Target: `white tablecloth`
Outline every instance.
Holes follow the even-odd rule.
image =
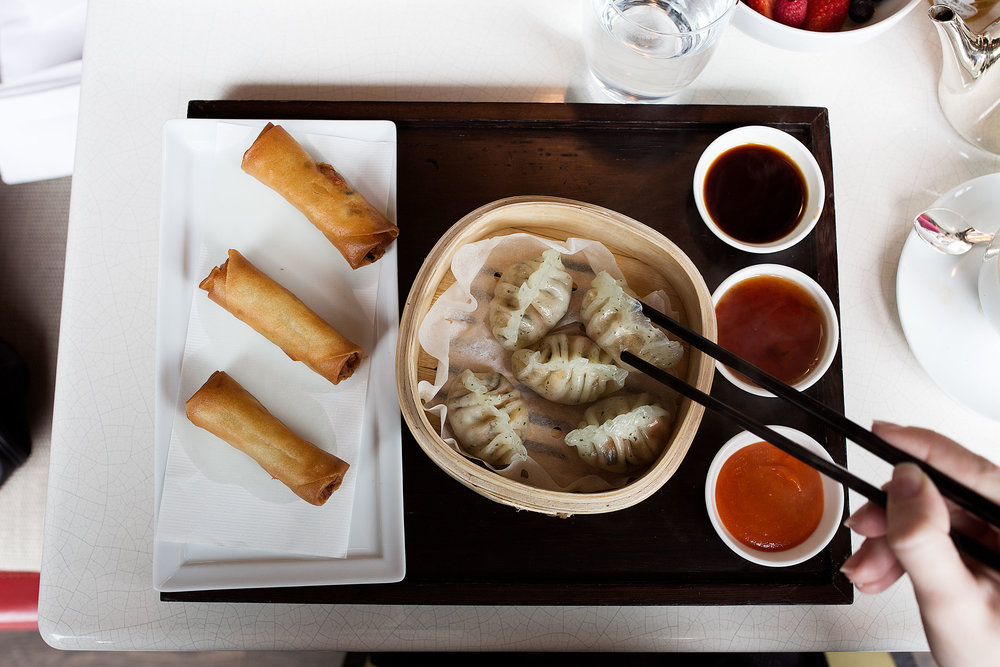
[[[875,597],[859,595],[853,606],[745,607],[506,607],[326,606],[162,603],[151,587],[154,329],[162,123],[185,115],[188,99],[278,99],[514,101],[607,101],[589,85],[579,44],[579,10],[577,0],[485,2],[390,0],[371,4],[306,0],[289,3],[184,0],[158,4],[95,0],[90,5],[69,238],[40,608],[40,628],[49,642],[64,648],[171,649],[269,648],[543,650],[905,650],[926,647],[908,582]],[[937,428],[985,453],[998,425],[949,400],[919,368],[901,333],[894,301],[895,266],[913,214],[954,185],[1000,168],[1000,159],[967,146],[945,123],[935,98],[940,46],[921,7],[879,40],[843,52],[800,54],[767,47],[731,29],[702,77],[675,102],[825,106],[830,110],[839,245],[843,347],[847,414],[863,425],[876,417]],[[869,479],[884,478],[888,468],[851,449],[850,466]],[[929,399],[942,407],[928,412]]]

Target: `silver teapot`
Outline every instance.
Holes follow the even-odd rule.
[[[945,116],[958,133],[972,143],[991,152],[1000,154],[1000,65],[994,66],[1000,58],[1000,18],[978,34],[974,33],[954,9],[942,3],[929,8],[929,16],[938,31],[942,46],[943,63],[938,92],[940,103]],[[997,32],[998,36],[991,36],[991,32]]]

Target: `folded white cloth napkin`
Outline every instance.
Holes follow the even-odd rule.
[[[67,176],[72,173],[75,147],[86,4],[86,0],[5,0],[0,6],[0,177],[7,185]]]

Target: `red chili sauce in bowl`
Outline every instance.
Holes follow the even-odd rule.
[[[727,290],[719,300],[715,308],[718,322],[718,341],[719,345],[788,384],[795,384],[805,379],[819,364],[825,341],[825,317],[818,302],[808,291],[791,280],[776,275],[759,275],[742,280]]]
[[[821,477],[817,471],[766,442],[758,442],[739,449],[725,462],[719,472],[715,489],[715,499],[720,520],[730,534],[738,541],[754,549],[772,552],[790,549],[804,542],[817,528],[824,512],[824,495]]]

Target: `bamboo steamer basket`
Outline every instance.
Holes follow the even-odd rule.
[[[418,330],[431,305],[455,281],[450,269],[454,254],[464,245],[489,238],[522,232],[561,242],[573,237],[599,241],[612,252],[630,287],[641,296],[660,288],[675,296],[682,309],[681,322],[713,341],[718,335],[712,298],[698,269],[680,249],[660,233],[622,214],[583,202],[552,197],[522,196],[498,200],[472,211],[448,230],[427,256],[413,284],[403,309],[396,354],[396,384],[402,414],[418,443],[431,460],[460,483],[490,499],[522,509],[557,516],[611,512],[629,507],[651,496],[675,473],[685,456],[700,424],[704,407],[687,399],[680,400],[671,438],[661,455],[648,469],[622,488],[592,493],[562,492],[537,488],[504,477],[459,454],[443,440],[418,396],[418,382],[434,380],[438,361],[422,350],[418,340]],[[714,360],[688,346],[686,367],[681,375],[689,384],[709,393],[714,375]]]

